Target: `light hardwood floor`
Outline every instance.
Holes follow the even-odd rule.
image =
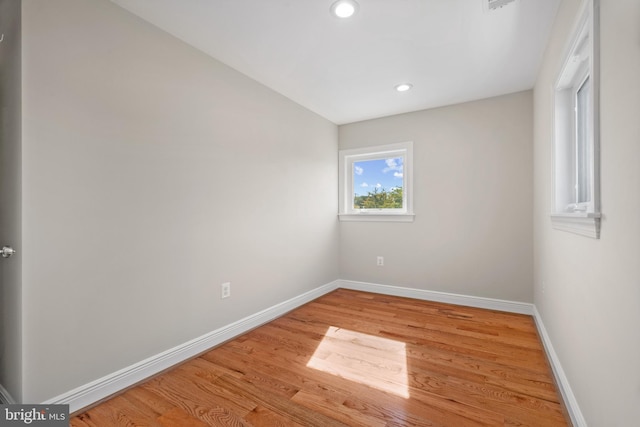
[[[535,426],[548,427],[568,425],[532,318],[528,316],[338,289],[290,313],[181,365],[72,418],[71,426],[269,426],[454,426]]]

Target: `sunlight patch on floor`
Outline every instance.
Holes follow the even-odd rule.
[[[309,361],[306,366],[315,369],[406,398],[409,398],[406,350],[406,343],[331,326],[327,331],[325,336]]]

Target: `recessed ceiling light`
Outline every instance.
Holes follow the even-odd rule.
[[[356,13],[358,9],[358,3],[354,0],[338,0],[332,4],[331,9],[332,14],[340,18],[346,18],[350,17]]]
[[[413,87],[413,85],[409,83],[403,83],[395,86],[395,90],[399,92],[405,92],[409,90]]]

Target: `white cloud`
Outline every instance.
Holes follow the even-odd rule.
[[[364,171],[362,167],[355,165],[354,166],[354,173],[357,175],[362,175]]]
[[[379,183],[377,183],[375,187],[377,188],[381,188],[383,186]]]
[[[386,173],[394,170],[394,177],[399,178],[403,178],[403,169],[402,158],[390,158],[385,160],[387,167],[381,172]]]
[[[365,182],[363,182],[360,186],[364,188],[368,187],[369,185]]]
[[[388,167],[384,170],[396,170],[396,169],[398,166],[396,160],[397,159],[391,158],[390,159],[386,159],[385,162],[387,166]]]

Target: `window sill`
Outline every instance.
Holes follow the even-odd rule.
[[[370,213],[364,213],[350,214],[342,213],[338,215],[340,221],[353,221],[376,222],[413,222],[414,220],[415,214],[392,214],[374,213],[368,212]]]
[[[551,214],[551,220],[553,229],[565,231],[597,239],[599,239],[600,231],[600,222],[601,214],[592,212],[588,213],[584,212],[576,212],[572,213],[555,213]]]

